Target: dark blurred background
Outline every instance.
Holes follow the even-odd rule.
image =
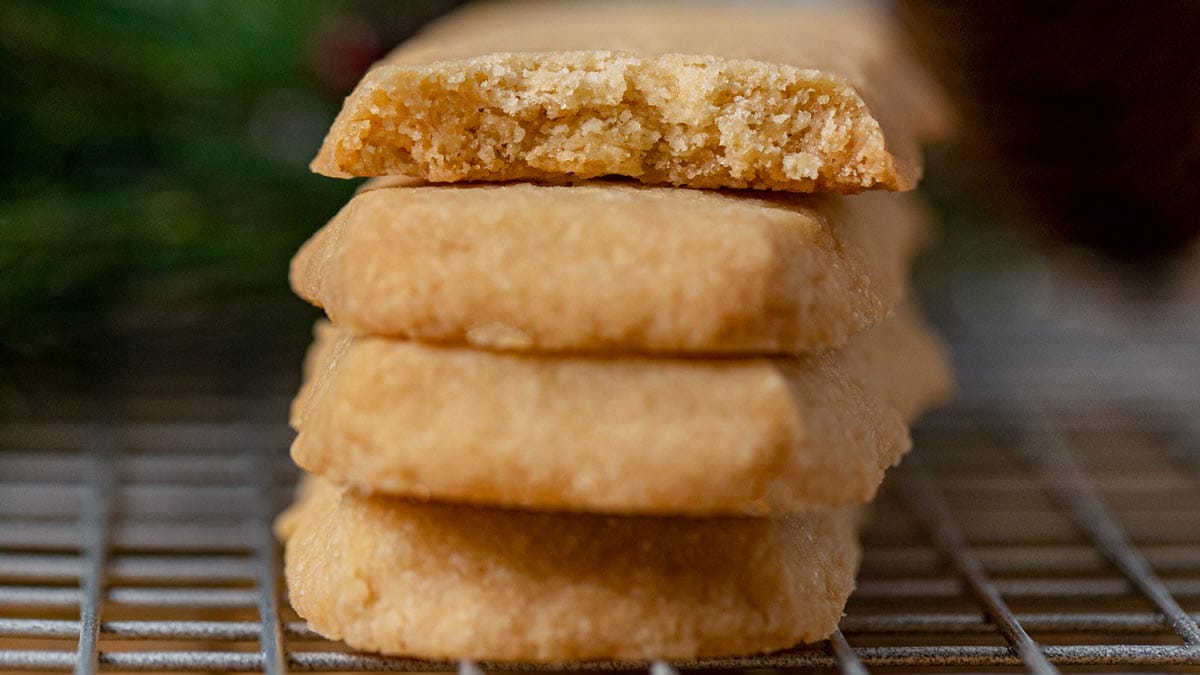
[[[286,263],[299,244],[345,202],[356,183],[313,176],[306,167],[344,96],[372,62],[431,18],[460,3],[450,0],[173,0],[165,3],[122,0],[2,0],[0,15],[0,391],[41,383],[50,372],[99,378],[137,370],[190,340],[227,352],[238,343],[279,352],[290,374],[316,312],[288,295]],[[1180,288],[1180,271],[1196,267],[1180,254],[1200,221],[1200,116],[1200,63],[1192,41],[1200,32],[1200,3],[1175,0],[1132,6],[1107,0],[1067,3],[898,1],[897,16],[962,113],[961,143],[933,150],[925,189],[940,211],[945,230],[942,245],[918,274],[944,327],[982,294],[1001,306],[1013,306],[1003,292],[1025,301],[1047,295],[1047,260],[1088,260],[1087,266],[1137,278],[1137,294]],[[1055,300],[1071,305],[1077,294]]]
[[[1115,260],[1135,260],[1153,266],[1152,259],[1181,250],[1200,228],[1200,117],[1195,112],[1200,106],[1200,3],[1190,0],[1163,0],[1132,4],[1119,0],[995,1],[896,0],[895,10],[914,47],[949,93],[963,121],[952,168],[965,175],[974,201],[1003,211],[1006,220],[1022,219],[1040,229],[1101,250]]]
[[[133,331],[274,331],[306,324],[314,314],[286,296],[286,264],[296,247],[346,200],[355,183],[313,176],[306,167],[345,94],[374,60],[432,17],[457,3],[447,0],[291,0],[284,2],[229,0],[173,0],[164,3],[123,0],[3,0],[0,9],[0,364],[36,358],[66,359],[103,356],[107,345]]]

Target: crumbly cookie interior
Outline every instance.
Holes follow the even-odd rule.
[[[908,186],[884,145],[884,134],[864,102],[843,78],[818,71],[747,60],[681,55],[642,57],[613,52],[568,52],[537,54],[497,54],[460,61],[417,65],[384,65],[371,73],[350,100],[313,169],[332,175],[418,175],[437,182],[484,180],[585,178],[617,174],[644,181],[694,187],[733,187],[850,193],[872,188],[903,189]]]

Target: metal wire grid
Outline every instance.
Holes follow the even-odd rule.
[[[916,452],[890,477],[864,535],[865,557],[859,585],[840,631],[828,643],[760,656],[672,664],[677,668],[799,668],[852,672],[896,668],[1056,670],[1063,667],[1200,667],[1200,435],[1197,430],[1199,352],[1171,348],[1195,333],[1193,322],[1168,335],[1114,341],[1081,334],[1065,335],[1007,320],[1007,333],[967,328],[952,338],[961,351],[989,355],[971,363],[1004,362],[1006,350],[1025,353],[1024,368],[962,368],[963,394],[957,407],[934,414],[916,432]],[[0,433],[0,669],[171,671],[424,671],[474,667],[354,654],[309,632],[281,599],[278,554],[269,519],[289,498],[295,471],[286,460],[280,396],[223,394],[239,416],[213,415],[207,400],[184,397],[175,409],[162,401],[189,389],[187,369],[165,390],[151,378],[122,393],[123,415],[96,423],[57,418],[7,424]],[[1037,387],[1017,388],[1062,365],[1061,345],[1088,364],[1104,363],[1112,371],[1084,373],[1114,387],[1094,400],[1080,399],[1068,385],[1056,399]],[[596,662],[564,665],[563,669],[638,670],[647,663]],[[522,665],[480,664],[487,669],[525,669]]]
[[[823,648],[802,648],[763,657],[707,660],[679,667],[838,667],[851,672],[864,667],[946,665],[972,666],[1017,665],[1048,673],[1054,664],[1200,664],[1200,633],[1177,599],[1200,600],[1200,547],[1195,540],[1137,546],[1101,500],[1100,492],[1154,496],[1156,488],[1132,474],[1129,481],[1107,477],[1099,490],[1078,465],[1068,431],[1164,431],[1177,443],[1191,443],[1162,412],[1124,410],[1127,420],[1086,413],[1056,415],[1062,429],[1045,428],[1051,417],[961,409],[940,414],[920,433],[921,450],[897,471],[865,536],[868,550],[861,585],[841,634]],[[274,452],[280,441],[247,424],[131,424],[115,429],[65,425],[25,425],[0,436],[6,447],[27,447],[0,455],[4,484],[0,603],[6,610],[0,631],[4,637],[77,639],[77,650],[0,650],[1,668],[172,670],[427,670],[455,666],[349,654],[322,642],[297,621],[285,621],[279,608],[278,563],[267,516],[286,498],[288,469]],[[1034,543],[1018,541],[1019,525],[981,542],[977,527],[962,523],[963,504],[1036,488],[1054,499],[1056,511],[1024,528]],[[1188,534],[1200,521],[1200,473],[1196,473],[1189,498],[1176,481],[1156,492],[1177,498],[1159,517],[1178,518],[1174,529],[1144,518],[1135,534],[1146,542]],[[987,434],[998,435],[1014,454],[983,468],[955,456]],[[1124,633],[1170,644],[1050,644],[1034,641],[1029,633],[1102,637]],[[1028,603],[1099,602],[1103,611],[1013,612],[1006,599]],[[1112,447],[1128,456],[1122,467],[1140,464],[1162,471],[1168,459],[1148,444]],[[1055,516],[1069,518],[1091,545],[1055,543]],[[165,619],[155,613],[186,613],[248,613],[251,618]],[[150,618],[102,620],[101,611],[120,606],[144,611]],[[161,640],[206,642],[203,650],[152,649]],[[149,651],[105,650],[106,641],[145,640]],[[929,535],[927,547],[905,529],[905,517]],[[596,663],[572,667],[631,670],[640,664]],[[973,599],[983,612],[937,610]],[[194,440],[226,440],[199,458]],[[1106,562],[1122,576],[1086,577],[1062,574],[1104,571]],[[960,483],[962,467],[973,468],[978,484]],[[79,619],[42,617],[78,607]],[[74,438],[80,451],[49,452]],[[1141,612],[1123,608],[1140,595],[1147,607]],[[906,635],[931,644],[886,644]],[[235,652],[223,646],[257,642],[252,650]],[[130,447],[170,448],[159,453],[129,452]],[[1192,575],[1162,579],[1155,568]],[[939,562],[957,574],[937,575]],[[1013,472],[1032,474],[1015,484]],[[1115,461],[1101,453],[1092,460]]]

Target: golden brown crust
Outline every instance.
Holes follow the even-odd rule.
[[[792,358],[682,359],[555,357],[498,354],[343,334],[335,346],[316,346],[332,357],[299,395],[292,424],[300,431],[291,452],[299,466],[337,482],[395,494],[546,509],[636,513],[760,513],[866,502],[874,495],[884,472],[910,447],[904,413],[914,413],[944,394],[946,363],[917,318],[905,313],[854,339],[841,352]],[[910,371],[904,382],[884,382],[889,375]],[[912,365],[889,365],[900,359]]]
[[[770,518],[678,518],[551,514],[500,510],[362,496],[318,484],[287,515],[286,576],[292,605],[314,630],[359,649],[426,658],[546,662],[603,658],[634,659],[706,657],[767,651],[827,637],[835,628],[852,587],[859,556],[854,509]]]
[[[947,119],[932,87],[897,45],[886,19],[868,7],[706,5],[675,6],[631,1],[586,3],[554,2],[484,3],[443,20],[380,62],[349,96],[311,168],[330,176],[413,175],[439,182],[482,180],[564,180],[623,174],[645,182],[707,188],[724,187],[853,193],[872,188],[911,189],[921,174],[917,141],[944,132]]]
[[[927,410],[948,400],[955,388],[950,353],[936,332],[925,325],[915,304],[910,303],[898,310],[894,318],[888,320],[905,325],[895,330],[869,330],[856,337],[857,348],[844,350],[841,355],[841,364],[848,376],[857,381],[868,382],[909,421],[914,420]]]
[[[906,266],[923,237],[924,213],[911,195],[871,194],[854,197],[713,192],[599,182],[563,187],[516,184],[481,186],[378,187],[359,194],[299,251],[291,266],[291,284],[299,295],[324,308],[336,324],[362,334],[403,337],[513,351],[729,353],[768,353],[809,351],[836,346],[881,320],[904,297]]]

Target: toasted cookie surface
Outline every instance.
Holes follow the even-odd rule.
[[[791,358],[665,358],[520,355],[431,346],[415,342],[352,336],[329,328],[313,350],[325,356],[295,402],[292,422],[299,433],[291,449],[294,460],[304,468],[338,482],[389,493],[459,501],[553,509],[632,513],[760,513],[864,502],[873,496],[886,470],[910,447],[904,413],[914,413],[945,393],[948,382],[944,358],[935,340],[913,315],[905,312],[856,337],[842,351]],[[885,385],[883,381],[899,373],[906,379]]]
[[[400,48],[371,70],[348,98],[311,167],[330,176],[413,175],[439,182],[479,180],[561,180],[616,175],[675,185],[853,193],[872,188],[911,189],[921,173],[916,141],[944,132],[948,118],[927,79],[899,47],[884,16],[872,6],[835,3],[655,3],[626,0],[596,2],[544,1],[480,3],[446,18]]]
[[[854,509],[766,518],[704,518],[622,517],[585,514],[550,514],[414,502],[342,492],[326,484],[307,485],[298,504],[284,516],[278,530],[286,539],[286,578],[292,605],[314,630],[358,649],[429,658],[544,662],[604,658],[684,658],[760,652],[825,638],[834,630],[853,586],[859,556]]]
[[[882,319],[904,297],[907,264],[923,238],[925,211],[912,196],[876,193],[854,197],[718,192],[649,187],[626,183],[596,182],[567,187],[531,185],[383,187],[362,192],[303,247],[292,262],[291,281],[296,293],[324,308],[337,324],[363,334],[404,337],[514,351],[756,353],[808,351],[836,346]]]

